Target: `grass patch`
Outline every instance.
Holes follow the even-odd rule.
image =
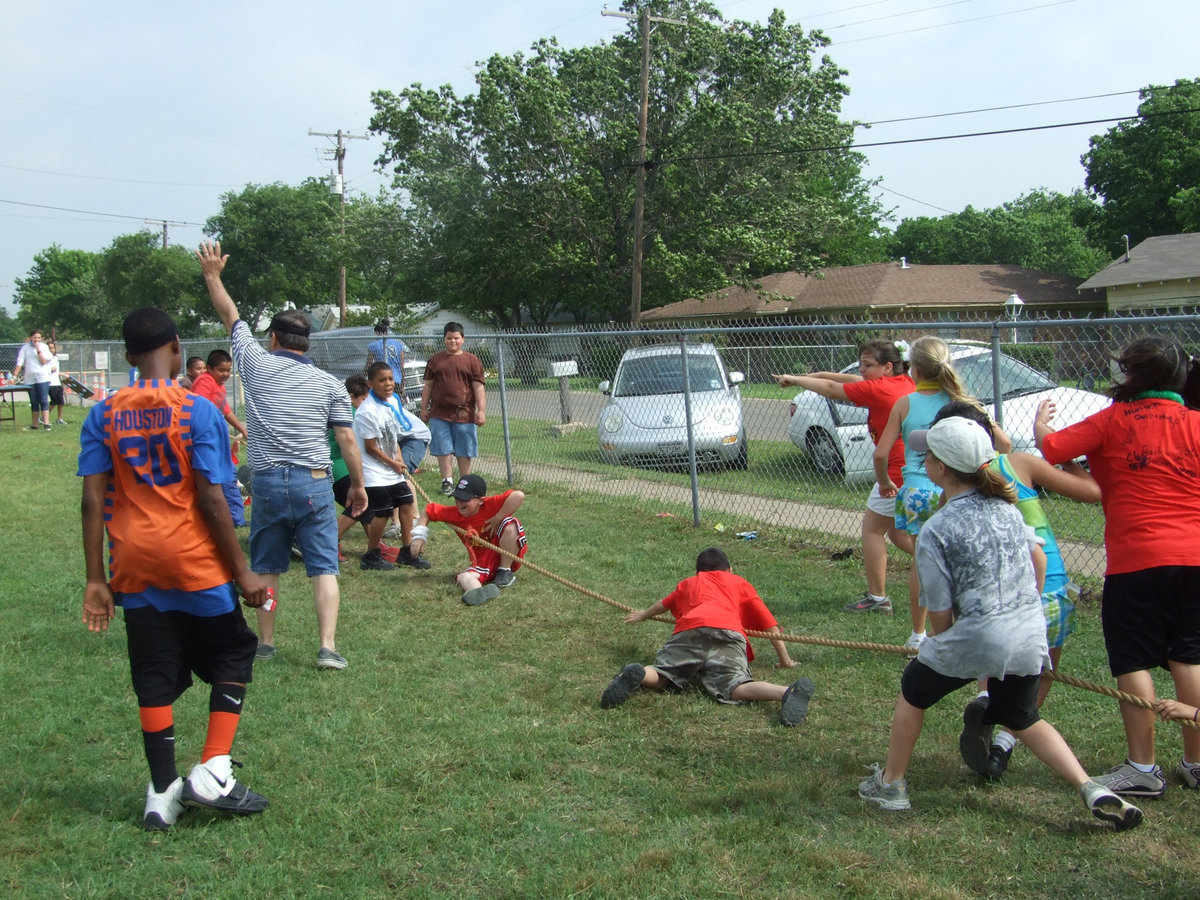
[[[450,578],[465,554],[449,532],[435,529],[428,573],[344,571],[339,644],[351,667],[342,673],[318,673],[311,591],[295,569],[282,580],[277,657],[257,668],[235,750],[245,782],[273,802],[262,816],[237,820],[193,813],[164,837],[138,830],[146,776],[120,617],[106,636],[89,635],[80,622],[83,568],[79,542],[75,428],[47,433],[3,432],[0,477],[7,515],[6,562],[0,574],[0,681],[6,688],[0,723],[11,748],[0,778],[0,841],[7,859],[0,882],[19,897],[310,897],[894,897],[1195,896],[1200,795],[1173,787],[1163,800],[1146,804],[1147,825],[1118,836],[1092,821],[1071,791],[1025,751],[1017,750],[1005,785],[977,785],[957,758],[957,737],[965,694],[931,710],[909,777],[915,810],[898,816],[866,808],[854,793],[865,763],[883,760],[902,658],[800,645],[792,653],[817,686],[810,719],[795,731],[776,726],[774,706],[725,707],[698,696],[636,695],[619,710],[599,710],[599,693],[624,662],[648,662],[670,630],[659,623],[625,626],[618,611],[528,571],[499,600],[474,610],[462,606]],[[523,484],[531,561],[629,605],[650,604],[686,575],[699,548],[720,541],[789,631],[899,644],[907,634],[906,616],[849,616],[839,606],[861,590],[861,563],[766,526],[753,543],[655,514],[661,505],[629,503],[535,482]],[[1058,685],[1046,710],[1091,770],[1114,765],[1125,752],[1117,706],[1103,697]],[[1108,684],[1097,609],[1084,606],[1063,670]],[[175,707],[181,765],[194,763],[202,741],[208,693],[198,685]],[[773,671],[770,644],[757,642],[756,676],[782,682],[795,674]],[[1162,727],[1157,746],[1164,765],[1179,759],[1179,733]],[[433,471],[419,477],[426,491],[437,488]],[[362,552],[361,532],[346,549]]]

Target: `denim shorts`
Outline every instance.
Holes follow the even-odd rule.
[[[254,472],[252,483],[251,525],[249,541],[252,570],[259,574],[278,574],[288,571],[293,541],[298,545],[309,577],[339,573],[337,549],[337,516],[330,475],[323,470],[294,467],[275,467]]]
[[[48,411],[50,407],[49,400],[49,393],[50,383],[47,382],[31,384],[28,393],[30,398],[31,412],[44,411]]]
[[[414,473],[426,456],[428,443],[418,439],[401,440],[400,447],[400,453],[409,473]]]
[[[453,423],[442,419],[431,418],[428,423],[431,434],[429,453],[435,456],[451,455],[461,458],[478,458],[478,450],[476,426],[472,423]]]

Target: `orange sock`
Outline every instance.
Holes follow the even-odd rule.
[[[173,726],[173,709],[171,705],[156,707],[139,707],[139,717],[142,730],[148,733],[157,733]]]
[[[240,714],[221,712],[211,712],[209,717],[208,727],[205,744],[202,751],[201,762],[205,762],[216,756],[226,755],[230,753],[240,719]]]

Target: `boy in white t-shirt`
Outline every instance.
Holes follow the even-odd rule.
[[[395,384],[392,367],[384,362],[375,362],[368,369],[369,393],[354,415],[353,430],[362,455],[364,483],[368,496],[368,507],[374,515],[367,527],[368,548],[361,561],[362,569],[389,570],[395,566],[382,555],[380,542],[394,510],[398,510],[402,528],[407,524],[396,562],[418,568],[428,568],[428,563],[411,554],[411,529],[416,510],[413,493],[405,478],[406,466],[400,454],[400,442],[405,415],[394,395]]]

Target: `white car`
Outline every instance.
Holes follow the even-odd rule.
[[[867,410],[845,402],[829,400],[816,393],[803,391],[793,398],[788,434],[793,443],[808,453],[818,471],[830,475],[843,475],[846,483],[873,482],[875,478],[873,459],[874,446],[867,430]],[[1014,451],[1034,452],[1033,423],[1037,408],[1043,399],[1053,399],[1057,409],[1054,425],[1060,427],[1077,422],[1109,405],[1111,399],[1101,394],[1058,386],[1043,373],[1011,357],[1001,356],[1000,383],[1004,429],[1012,439]],[[981,401],[992,415],[996,414],[993,393],[992,352],[987,345],[950,342],[952,359],[968,393]],[[858,374],[856,362],[842,371]]]
[[[684,393],[682,345],[662,344],[630,349],[622,357],[613,382],[600,382],[599,390],[611,399],[597,421],[600,452],[607,462],[637,466],[666,466],[688,464],[687,406]],[[748,457],[739,384],[745,380],[742,372],[727,371],[713,344],[687,344],[686,348],[691,420],[697,464],[720,464],[744,470]]]

